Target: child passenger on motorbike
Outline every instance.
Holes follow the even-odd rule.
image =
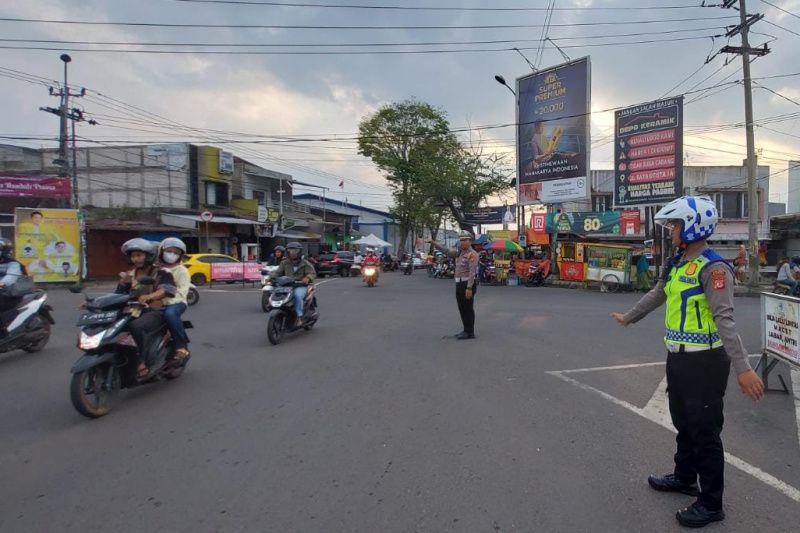
[[[164,299],[165,307],[163,311],[164,318],[170,331],[175,352],[175,360],[181,362],[189,358],[188,344],[189,340],[183,325],[182,314],[187,310],[187,296],[190,285],[190,276],[187,268],[181,263],[186,253],[186,245],[182,240],[174,237],[170,237],[161,242],[159,249],[159,258],[162,268],[168,271],[173,277],[176,289],[175,295]]]
[[[138,317],[131,321],[130,326],[131,334],[138,348],[137,379],[144,380],[149,376],[149,370],[146,363],[151,359],[150,349],[152,337],[158,332],[164,323],[164,319],[160,311],[164,306],[163,299],[168,296],[174,296],[176,292],[174,277],[166,270],[157,268],[154,264],[158,245],[142,238],[134,238],[124,243],[121,249],[134,268],[127,272],[120,273],[120,280],[115,292],[119,294],[129,294],[131,298],[146,306]],[[152,278],[156,284],[142,284],[143,278]]]

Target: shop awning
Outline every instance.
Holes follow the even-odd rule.
[[[161,218],[162,224],[170,226],[191,229],[195,229],[197,224],[205,222],[199,216],[195,215],[174,214],[162,213]],[[262,224],[255,220],[241,218],[221,216],[215,216],[209,223],[214,224],[251,225],[257,225]]]
[[[321,236],[320,234],[308,232],[288,230],[284,230],[276,233],[274,237],[277,237],[294,240],[320,240]]]

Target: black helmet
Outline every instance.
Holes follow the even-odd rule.
[[[286,248],[284,246],[280,245],[279,245],[274,248],[274,252],[279,252],[284,253],[286,252]]]
[[[287,254],[292,261],[301,259],[303,255],[303,251],[302,246],[299,242],[294,241],[287,244],[286,248]]]
[[[14,246],[12,241],[4,238],[0,238],[0,259],[4,262],[13,260]]]
[[[154,243],[142,238],[135,238],[127,241],[122,245],[121,249],[123,253],[130,257],[131,253],[138,251],[145,253],[147,263],[151,263],[154,261],[158,248],[158,243]]]

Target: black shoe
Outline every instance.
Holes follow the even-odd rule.
[[[469,333],[463,332],[459,334],[454,337],[459,340],[474,339],[475,335]]]
[[[698,528],[703,527],[713,522],[724,520],[725,516],[723,509],[715,510],[710,510],[697,501],[690,506],[676,513],[676,518],[683,527]]]
[[[667,474],[663,476],[658,476],[652,475],[648,477],[648,483],[654,490],[665,492],[679,492],[687,495],[694,496],[698,496],[698,488],[696,483],[685,483],[681,481],[673,474]]]

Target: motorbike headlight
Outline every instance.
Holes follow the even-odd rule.
[[[270,303],[278,308],[288,302],[291,297],[291,293],[287,294],[276,294],[272,293],[274,294],[270,298]]]
[[[375,269],[370,267],[364,270],[365,275],[370,276],[374,274],[375,273]]]
[[[104,330],[94,335],[90,335],[81,330],[80,334],[79,343],[79,348],[83,350],[90,350],[95,349],[99,347],[105,334],[106,334],[107,330]]]

